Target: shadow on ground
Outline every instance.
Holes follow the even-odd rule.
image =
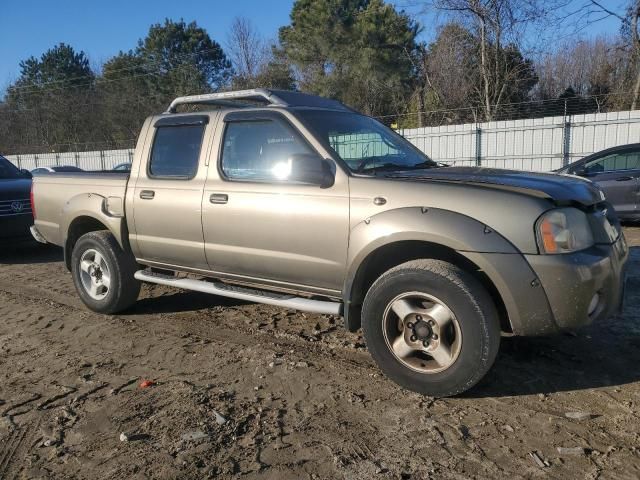
[[[640,338],[640,247],[631,247],[625,307],[623,312],[597,324],[593,324],[575,333],[551,337],[533,338],[517,337],[503,338],[499,355],[493,368],[481,383],[464,396],[471,397],[489,397],[514,396],[588,389],[621,385],[640,381]]]
[[[125,313],[130,314],[153,314],[187,312],[202,310],[217,307],[233,307],[249,304],[240,300],[203,293],[190,291],[178,291],[167,288],[167,292],[159,295],[147,298],[140,298],[132,308]]]
[[[63,261],[63,250],[57,246],[40,244],[35,242],[28,242],[18,245],[5,246],[0,251],[0,264],[29,264],[44,263],[59,262]]]
[[[632,366],[637,365],[640,361],[640,335],[635,334],[613,338],[606,332],[602,334],[595,329],[588,332],[581,332],[578,337],[530,338],[510,338],[503,341],[500,353],[493,368],[481,383],[465,396],[470,397],[497,397],[526,395],[580,390],[622,385],[640,381],[640,370]],[[606,330],[607,325],[601,327]]]

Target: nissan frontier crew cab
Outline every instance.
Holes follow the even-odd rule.
[[[367,348],[383,372],[403,387],[432,396],[453,396],[472,387],[487,373],[497,354],[502,333],[527,336],[546,335],[600,321],[621,306],[628,249],[615,213],[595,184],[575,177],[494,169],[441,167],[393,131],[335,101],[296,92],[257,89],[177,98],[164,114],[148,118],[142,127],[129,173],[74,173],[37,176],[33,183],[34,238],[63,247],[65,260],[81,299],[93,311],[110,314],[128,309],[136,300],[143,281],[306,311],[342,316],[348,330],[363,329]]]

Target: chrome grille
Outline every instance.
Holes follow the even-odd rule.
[[[0,200],[0,216],[25,215],[32,215],[31,203],[29,198],[24,198],[22,199]]]

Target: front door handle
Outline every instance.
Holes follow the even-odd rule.
[[[215,204],[226,204],[228,201],[228,195],[226,194],[214,193],[212,194],[211,194],[209,199],[210,203]]]
[[[616,178],[616,181],[630,181],[634,179],[633,177],[629,176],[624,176],[622,177]]]
[[[152,190],[142,190],[140,193],[140,198],[149,200],[154,198],[155,194],[156,193]]]

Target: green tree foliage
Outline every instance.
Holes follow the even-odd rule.
[[[370,115],[383,115],[397,113],[405,109],[404,100],[411,87],[414,71],[411,57],[417,47],[416,40],[418,25],[407,15],[381,0],[296,0],[291,13],[291,25],[280,28],[279,37],[285,54],[296,70],[300,88],[305,91],[336,98]]]
[[[259,87],[289,90],[296,90],[297,86],[293,75],[291,66],[285,56],[278,49],[274,48],[274,53],[272,58],[261,67],[253,82],[255,87]]]
[[[54,82],[64,82],[75,86],[84,85],[93,80],[94,75],[90,68],[88,59],[83,52],[76,52],[71,46],[61,43],[44,53],[40,58],[32,57],[20,62],[21,75],[14,87],[9,89],[10,93],[20,88],[29,87],[36,88]]]
[[[151,26],[146,37],[139,41],[135,54],[143,60],[148,70],[163,80],[158,83],[176,95],[181,94],[201,93],[219,89],[226,85],[231,75],[231,65],[222,48],[216,41],[212,40],[206,31],[194,22],[187,24],[182,20],[178,22],[166,19],[164,24],[156,24]]]
[[[136,50],[120,53],[105,63],[99,83],[102,92],[109,96],[115,95],[121,97],[121,102],[130,105],[138,103],[143,100],[148,107],[142,113],[153,111],[177,96],[211,92],[224,87],[228,82],[232,72],[230,63],[220,45],[209,37],[206,31],[194,22],[187,24],[182,20],[175,22],[166,18],[165,23],[152,25],[146,37],[139,40]]]
[[[16,82],[8,88],[4,108],[4,113],[0,119],[0,129],[6,131],[8,135],[2,135],[3,148],[10,150],[18,145],[49,150],[53,145],[81,141],[89,136],[87,105],[94,101],[93,95],[95,91],[95,76],[90,68],[88,60],[84,52],[77,52],[70,46],[62,43],[45,52],[40,58],[31,57],[20,63],[20,76]]]
[[[215,91],[227,85],[232,72],[231,66],[221,46],[194,22],[187,24],[182,20],[175,22],[168,19],[162,24],[152,25],[146,37],[140,40],[136,48],[128,52],[121,52],[103,65],[101,74],[94,73],[85,54],[63,44],[49,50],[39,58],[32,57],[21,63],[21,77],[8,89],[5,102],[0,105],[0,133],[8,132],[0,137],[0,151],[58,151],[85,149],[87,144],[91,144],[91,148],[131,146],[145,117],[163,110],[175,96]]]
[[[108,60],[103,66],[99,84],[99,93],[101,100],[101,113],[99,121],[104,124],[105,131],[110,132],[111,139],[116,145],[123,144],[131,144],[130,139],[135,138],[146,115],[160,111],[169,100],[170,93],[166,92],[161,87],[162,83],[159,78],[149,71],[148,65],[142,57],[134,52],[122,52]]]
[[[161,24],[155,24],[151,26],[146,37],[139,40],[136,49],[128,52],[121,52],[104,64],[101,77],[98,83],[104,111],[101,119],[106,125],[114,143],[129,142],[135,137],[145,117],[163,110],[173,98],[183,95],[205,93],[217,90],[227,85],[232,72],[231,65],[219,43],[212,39],[205,30],[193,22],[188,24],[181,20],[177,22],[167,19]]]

